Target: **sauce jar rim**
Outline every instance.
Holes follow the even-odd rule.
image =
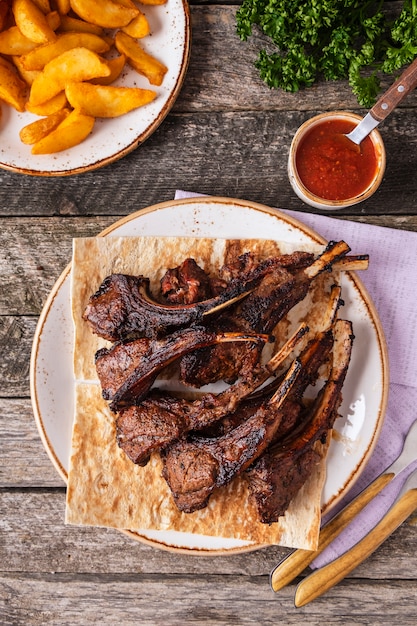
[[[372,130],[369,136],[373,143],[376,153],[377,163],[375,175],[370,183],[360,194],[341,200],[329,200],[316,195],[307,188],[301,180],[296,167],[296,157],[298,148],[301,141],[307,132],[312,128],[326,120],[326,118],[337,119],[348,119],[358,123],[364,118],[354,112],[344,111],[330,111],[313,116],[304,122],[297,130],[292,140],[289,153],[288,166],[288,173],[291,185],[299,198],[308,204],[317,208],[330,209],[330,210],[348,207],[361,202],[369,198],[378,188],[385,172],[386,158],[385,147],[382,137],[377,129]]]

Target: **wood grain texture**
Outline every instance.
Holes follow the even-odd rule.
[[[237,38],[235,23],[236,5],[208,5],[191,7],[193,38],[191,61],[183,88],[172,111],[157,131],[137,150],[123,159],[101,170],[77,176],[36,179],[4,171],[1,175],[0,215],[52,216],[61,215],[107,215],[114,212],[116,201],[118,214],[123,215],[172,197],[176,188],[189,188],[193,191],[239,197],[276,206],[302,210],[306,208],[291,190],[286,173],[286,160],[291,139],[300,124],[315,113],[335,109],[353,110],[363,114],[345,81],[325,82],[296,94],[269,89],[260,79],[253,65],[257,52],[263,44],[258,35],[243,43]],[[416,169],[417,159],[416,140],[417,123],[412,111],[417,104],[417,94],[412,92],[403,105],[380,127],[388,154],[386,177],[380,189],[367,203],[344,211],[347,215],[378,214],[383,200],[385,214],[413,214],[413,199],[417,192],[417,178],[408,176],[408,171]]]
[[[120,215],[126,215],[145,207],[172,198],[176,188],[186,188],[191,191],[242,198],[274,206],[304,211],[307,207],[295,196],[287,177],[287,160],[290,143],[297,128],[310,116],[321,111],[317,102],[317,109],[306,112],[297,111],[222,111],[198,112],[194,114],[171,113],[157,131],[137,150],[118,162],[95,172],[61,179],[38,179],[35,186],[32,178],[6,172],[1,175],[3,201],[0,201],[0,215],[44,216],[113,215],[116,209]],[[414,198],[417,194],[417,178],[407,174],[417,168],[417,152],[416,148],[417,124],[412,109],[399,109],[384,125],[381,131],[388,156],[385,176],[380,188],[367,202],[338,212],[338,215],[378,215],[382,202],[384,214],[402,215],[413,214]],[[178,160],[179,151],[185,156]]]
[[[0,413],[1,417],[0,424],[0,489],[8,489],[43,488],[47,487],[54,488],[63,488],[64,484],[51,462],[42,444],[35,422],[29,397],[18,397],[14,398],[0,398]],[[28,382],[27,385],[21,384],[22,391],[15,395],[19,396],[28,395]]]
[[[334,625],[366,625],[373,624],[390,625],[398,621],[403,606],[414,593],[413,583],[384,582],[371,587],[366,580],[347,585],[343,583],[333,590],[325,602],[321,598],[312,606],[297,610],[292,605],[293,587],[287,587],[280,596],[274,596],[268,588],[266,577],[239,577],[216,575],[204,577],[204,593],[201,593],[201,584],[194,576],[182,577],[172,575],[161,578],[157,576],[128,576],[112,577],[55,575],[51,573],[40,577],[19,575],[0,578],[5,607],[2,617],[3,626],[27,623],[27,617],[34,626],[49,624],[75,626],[89,624],[114,625],[114,615],[125,626],[169,624],[171,626],[216,624],[220,626],[261,624],[266,626],[278,624],[319,626],[323,623]],[[407,626],[415,626],[412,615],[401,617],[401,623]],[[362,593],[367,593],[366,607],[360,600]],[[240,594],[243,587],[246,594]]]
[[[101,574],[110,573],[184,574],[191,573],[203,575],[224,573],[230,575],[263,576],[269,573],[280,558],[290,551],[276,545],[252,552],[231,554],[227,556],[205,557],[159,550],[132,539],[124,534],[112,529],[73,526],[64,524],[65,503],[65,489],[36,488],[32,485],[32,489],[27,488],[3,490],[0,494],[0,510],[3,521],[7,517],[7,526],[15,542],[5,541],[2,547],[4,557],[2,567],[5,572],[28,572],[40,574],[44,572]],[[369,560],[352,573],[351,578],[417,580],[417,557],[415,549],[415,526],[406,522]],[[394,560],[395,568],[391,568]]]
[[[261,81],[253,64],[263,41],[258,33],[246,43],[238,40],[235,30],[236,3],[204,1],[191,5],[193,36],[191,60],[185,83],[171,113],[145,144],[124,159],[96,172],[65,178],[34,178],[0,170],[0,493],[0,626],[75,626],[89,624],[157,625],[216,624],[220,626],[272,624],[323,625],[415,625],[417,562],[415,547],[417,516],[413,515],[372,555],[329,593],[301,610],[293,607],[295,583],[275,594],[269,588],[268,573],[289,550],[275,546],[252,552],[225,556],[199,557],[156,549],[111,529],[65,526],[65,485],[55,470],[41,442],[33,416],[29,384],[30,353],[37,321],[49,292],[69,262],[73,237],[93,236],[123,216],[173,198],[176,189],[242,198],[298,211],[310,210],[292,193],[286,171],[289,146],[297,127],[312,114],[333,109],[353,110],[363,114],[345,81],[319,84],[296,95],[268,89]],[[412,93],[380,128],[387,149],[387,170],[380,190],[366,203],[339,213],[334,217],[417,231],[417,139],[417,93]],[[390,11],[396,12],[401,2],[384,3]]]

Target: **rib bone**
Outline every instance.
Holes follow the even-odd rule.
[[[334,342],[332,370],[313,407],[304,422],[288,436],[268,449],[265,454],[246,472],[251,494],[256,504],[261,521],[265,523],[277,522],[278,517],[284,514],[289,504],[311,473],[311,467],[320,461],[321,457],[314,446],[317,441],[326,438],[334,423],[341,400],[341,393],[351,356],[353,338],[351,322],[339,319],[334,326]]]
[[[110,407],[114,412],[128,404],[136,404],[142,400],[163,368],[188,352],[209,345],[225,342],[237,342],[244,341],[263,344],[271,339],[268,335],[251,333],[229,333],[219,334],[200,327],[193,327],[176,332],[163,339],[154,339],[142,338],[129,342],[116,344],[110,349],[105,348],[98,351],[96,355],[96,370],[102,386],[103,397],[111,402]]]
[[[208,394],[192,402],[154,391],[137,405],[121,408],[116,423],[118,444],[133,462],[141,465],[146,464],[150,454],[153,450],[162,448],[193,429],[200,429],[210,427],[233,411],[246,396],[250,401],[254,399],[252,392],[268,380],[273,372],[303,338],[308,329],[303,323],[281,350],[278,357],[274,357],[273,366],[268,363],[266,367],[260,369],[249,378],[245,378],[218,395]],[[262,399],[267,395],[271,396],[277,387],[277,382],[271,388],[271,393],[267,390],[258,392]]]

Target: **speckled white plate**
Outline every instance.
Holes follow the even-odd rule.
[[[378,315],[362,283],[356,274],[344,272],[342,276],[343,316],[353,322],[355,338],[351,363],[343,392],[342,417],[335,421],[335,436],[331,443],[327,463],[327,477],[322,496],[323,511],[328,511],[347,491],[357,479],[370,456],[379,435],[386,407],[388,391],[388,366],[386,345]],[[31,395],[36,422],[44,445],[52,461],[62,478],[66,481],[70,454],[73,413],[73,327],[70,302],[70,266],[68,266],[56,283],[45,305],[39,320],[34,340],[31,361]],[[135,236],[175,236],[237,238],[273,238],[301,244],[325,242],[322,237],[301,223],[276,210],[255,203],[232,199],[210,197],[166,202],[148,208],[120,220],[104,231],[100,235]],[[261,546],[243,542],[181,533],[144,531],[140,533],[127,533],[132,537],[161,548],[198,554],[222,554],[256,549]]]
[[[31,147],[20,142],[19,132],[22,127],[39,118],[29,113],[19,113],[9,106],[2,105],[2,116],[0,120],[0,167],[20,173],[41,176],[62,176],[75,174],[97,169],[119,159],[135,149],[149,137],[161,123],[173,105],[180,90],[188,67],[191,40],[189,8],[187,0],[167,0],[167,4],[156,6],[144,5],[141,9],[150,22],[151,34],[141,40],[141,44],[147,51],[165,64],[169,68],[160,87],[151,86],[146,78],[127,66],[125,72],[114,84],[152,89],[157,92],[157,97],[150,103],[123,116],[112,119],[97,119],[92,133],[85,141],[69,150],[49,155],[31,155]]]

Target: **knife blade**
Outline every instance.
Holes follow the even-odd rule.
[[[338,583],[377,549],[413,512],[417,507],[417,467],[408,478],[396,499],[386,515],[381,520],[365,537],[352,548],[332,562],[308,576],[297,586],[294,603],[297,608],[305,605],[323,594]]]
[[[272,571],[270,575],[270,584],[275,593],[288,584],[312,562],[349,524],[372,499],[389,483],[417,458],[417,418],[410,428],[404,441],[402,451],[395,461],[331,520],[321,529],[317,549],[313,551],[297,549],[284,558]]]

